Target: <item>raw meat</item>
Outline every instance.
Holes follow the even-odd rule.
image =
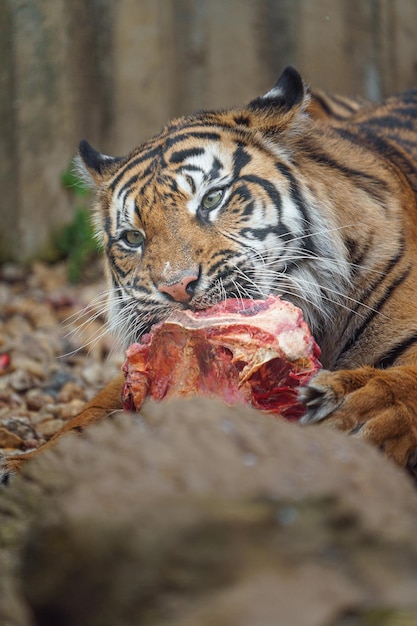
[[[123,367],[126,379],[123,391],[124,409],[139,410],[146,396],[159,400],[170,397],[195,395],[219,397],[229,404],[246,403],[264,411],[281,414],[290,419],[298,419],[304,411],[304,407],[297,399],[297,388],[306,383],[320,367],[319,358],[320,352],[298,307],[271,295],[264,301],[229,299],[203,311],[180,310],[173,312],[167,320],[154,326],[151,332],[142,338],[142,343],[132,344],[127,351],[127,358]]]

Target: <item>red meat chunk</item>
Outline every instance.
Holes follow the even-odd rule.
[[[277,297],[270,296],[265,301],[230,299],[203,311],[177,310],[165,321],[154,326],[151,332],[142,338],[142,343],[132,344],[127,351],[127,358],[123,367],[126,379],[123,391],[123,407],[129,410],[139,410],[146,396],[159,400],[172,397],[196,395],[219,397],[229,404],[244,403],[267,412],[280,414],[290,419],[298,419],[305,409],[297,399],[297,388],[307,382],[320,368],[319,351],[299,308]]]

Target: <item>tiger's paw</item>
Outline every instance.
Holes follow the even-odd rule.
[[[417,473],[417,382],[416,373],[405,367],[393,368],[389,370],[379,370],[367,367],[356,370],[321,371],[301,390],[299,395],[307,410],[300,422],[304,424],[319,422],[329,427],[343,431],[371,442],[401,466],[407,467],[412,474]]]

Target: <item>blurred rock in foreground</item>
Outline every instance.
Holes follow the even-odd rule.
[[[214,402],[196,400],[146,405],[142,415],[119,414],[112,421],[92,428],[82,437],[67,437],[55,449],[33,461],[0,496],[0,625],[7,626],[366,626],[409,626],[417,624],[417,502],[416,490],[406,475],[362,441],[316,427],[301,427],[246,409],[229,409]]]

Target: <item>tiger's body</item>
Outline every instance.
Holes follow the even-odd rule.
[[[417,443],[417,89],[379,104],[366,104],[306,91],[299,74],[288,67],[272,90],[240,110],[202,112],[172,121],[161,133],[122,159],[100,155],[85,142],[80,144],[82,167],[96,188],[96,227],[104,246],[110,293],[109,324],[127,345],[135,341],[156,322],[166,318],[174,308],[203,309],[225,297],[262,298],[273,292],[299,305],[321,348],[324,368],[300,394],[308,407],[304,421],[321,421],[374,442],[400,465],[414,468]],[[120,406],[120,380],[65,426],[63,432],[80,429]],[[5,477],[22,461],[3,461]]]
[[[309,89],[306,95],[308,99],[306,110],[309,116],[316,122],[328,122],[334,125],[338,123],[344,123],[361,109],[372,104],[364,99],[354,99],[333,94],[329,94],[319,89]]]

